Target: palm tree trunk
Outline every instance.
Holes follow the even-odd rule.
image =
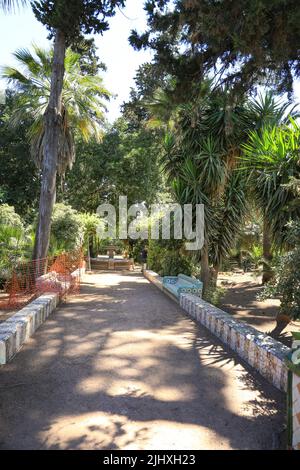
[[[209,261],[208,246],[207,242],[205,242],[201,254],[201,280],[203,283],[203,294],[205,295],[209,287],[210,283],[210,276]]]
[[[42,168],[42,179],[37,230],[33,257],[36,259],[42,259],[47,257],[49,248],[51,225],[51,218],[53,209],[56,199],[56,186],[57,166],[60,134],[62,103],[62,97],[64,73],[65,71],[64,64],[66,49],[65,35],[58,29],[55,36],[53,64],[51,83],[51,89],[48,107],[44,116],[45,122],[45,147]]]
[[[270,226],[268,222],[264,216],[263,235],[263,258],[267,261],[263,263],[263,276],[262,281],[263,285],[267,283],[272,279],[273,275],[273,273],[270,267],[270,264],[272,260],[272,238],[271,233]]]

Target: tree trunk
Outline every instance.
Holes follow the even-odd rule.
[[[276,317],[276,326],[272,331],[270,334],[271,336],[272,337],[278,340],[281,334],[284,330],[289,324],[291,322],[291,318],[288,316],[281,313],[278,313]]]
[[[57,166],[58,158],[62,108],[62,97],[64,73],[65,71],[64,64],[66,49],[65,35],[60,30],[57,29],[55,37],[52,75],[51,80],[51,89],[48,106],[44,116],[45,124],[45,137],[44,152],[42,166],[42,179],[39,210],[39,216],[34,251],[33,255],[34,259],[43,259],[47,257],[49,248],[51,225],[51,218],[53,209],[56,199],[56,186]]]
[[[272,260],[272,240],[270,227],[268,222],[264,216],[263,237],[263,257],[267,261],[263,263],[263,274],[262,283],[263,285],[267,283],[272,279],[273,275],[273,273],[270,267],[270,264]]]
[[[205,295],[209,287],[210,283],[210,275],[209,262],[208,245],[206,241],[202,249],[201,256],[201,280],[203,283],[203,294]]]
[[[218,274],[219,276],[220,265],[218,263],[214,263],[213,268],[211,270],[211,280],[213,287],[217,288]]]

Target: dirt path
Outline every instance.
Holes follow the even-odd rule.
[[[284,396],[260,377],[247,368],[231,353],[223,348],[208,332],[191,321],[175,303],[151,285],[139,273],[87,275],[81,295],[60,307],[38,331],[11,364],[0,368],[0,449],[245,449],[270,449],[274,444],[274,436],[283,429],[284,421]]]

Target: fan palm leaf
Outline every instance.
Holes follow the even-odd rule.
[[[28,0],[0,0],[0,10],[2,10],[5,12],[12,12],[21,7],[29,3]]]
[[[58,161],[58,174],[63,175],[67,168],[71,167],[75,158],[75,152],[74,137],[77,132],[86,141],[92,137],[97,140],[101,140],[105,107],[103,99],[108,99],[110,95],[104,86],[101,77],[82,74],[80,63],[80,55],[68,49],[66,53],[65,64],[65,73],[63,89]],[[31,143],[31,152],[36,163],[40,168],[43,160],[45,140],[45,122],[44,118],[49,100],[51,85],[51,75],[53,56],[53,51],[43,49],[34,44],[32,50],[20,49],[15,52],[14,56],[19,65],[19,68],[4,67],[2,71],[2,77],[6,79],[16,87],[18,91],[15,108],[10,119],[10,126],[17,126],[27,115],[32,118],[33,123],[28,132],[28,136]]]

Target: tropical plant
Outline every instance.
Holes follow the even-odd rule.
[[[99,140],[101,136],[105,106],[102,98],[109,99],[109,92],[104,88],[101,76],[89,76],[81,73],[80,64],[80,55],[68,49],[66,53],[65,64],[65,73],[62,97],[62,114],[58,160],[58,174],[63,176],[67,168],[71,167],[75,157],[74,135],[78,132],[86,142],[91,136]],[[1,75],[16,87],[18,92],[9,123],[13,127],[18,125],[25,116],[29,116],[34,120],[27,133],[32,146],[32,155],[38,166],[42,168],[45,145],[45,122],[44,115],[49,101],[51,68],[53,60],[53,51],[43,49],[36,45],[32,45],[33,52],[27,49],[20,49],[13,54],[19,66],[18,68],[10,67],[4,67]]]
[[[266,261],[266,267],[263,282],[268,282],[272,276],[268,267],[272,258],[272,244],[282,247],[285,241],[287,223],[300,215],[299,207],[293,207],[296,197],[289,183],[292,177],[298,178],[300,173],[299,153],[300,135],[300,127],[291,117],[289,123],[274,127],[267,126],[260,130],[250,133],[248,143],[243,146],[244,152],[242,157],[244,168],[249,174],[248,180],[251,191],[263,213],[264,221],[264,227],[263,254]]]
[[[34,254],[38,258],[46,258],[49,246],[51,221],[51,216],[56,197],[56,181],[58,161],[64,139],[64,134],[62,124],[65,116],[62,99],[64,82],[66,50],[68,46],[75,46],[82,41],[84,34],[97,33],[102,33],[110,27],[106,19],[114,15],[116,7],[124,5],[124,0],[106,0],[100,3],[94,0],[70,2],[65,0],[40,0],[30,2],[37,19],[49,29],[51,38],[54,38],[54,48],[49,77],[49,99],[44,116],[44,135],[43,139],[42,180],[40,199],[39,216]],[[9,5],[13,2],[3,0],[2,5]]]
[[[281,300],[280,313],[281,314],[278,318],[278,326],[279,332],[291,319],[300,319],[300,225],[299,220],[297,222],[293,222],[288,225],[288,233],[286,238],[290,245],[290,249],[285,255],[281,256],[274,267],[275,275],[271,282],[265,286],[264,290],[260,297],[261,298],[278,298]],[[282,315],[288,318],[282,323]]]
[[[52,211],[52,204],[56,196],[56,184],[52,184],[46,191],[49,184],[47,173],[51,169],[46,164],[45,159],[47,142],[45,113],[48,108],[51,92],[51,74],[54,57],[52,50],[47,51],[35,45],[32,52],[26,49],[18,50],[14,55],[21,68],[4,67],[2,75],[18,88],[18,95],[15,105],[15,109],[10,118],[10,124],[15,127],[26,116],[30,115],[33,119],[33,123],[30,127],[28,134],[31,143],[32,153],[43,174],[41,200],[40,204],[44,205],[47,199],[47,203],[40,216],[45,218],[42,231],[40,221],[37,230],[35,257],[40,257],[41,253],[37,250],[37,246],[47,246],[48,232],[46,220]],[[91,137],[99,138],[101,134],[101,125],[104,119],[103,110],[105,109],[102,98],[108,98],[109,94],[103,85],[102,80],[99,76],[90,76],[82,73],[81,68],[80,55],[68,49],[66,53],[64,67],[65,71],[63,84],[60,122],[59,131],[59,144],[57,151],[55,169],[55,177],[52,183],[56,182],[56,172],[63,175],[67,168],[71,166],[75,157],[74,132],[82,135],[83,139],[87,140]],[[48,193],[46,200],[43,190]],[[48,168],[45,174],[45,164]]]
[[[84,247],[88,247],[88,253],[91,257],[95,257],[95,246],[98,240],[97,231],[99,227],[103,224],[103,222],[100,217],[96,214],[83,213],[79,215],[80,220],[83,227],[84,236],[83,243]]]
[[[269,152],[273,137],[275,137],[273,144],[273,153],[274,151],[274,146],[279,145],[280,139],[276,140],[277,128],[283,125],[288,125],[291,118],[296,119],[297,115],[297,106],[291,106],[290,101],[278,100],[272,92],[267,92],[263,95],[260,94],[255,100],[250,100],[247,107],[247,114],[246,118],[249,128],[249,142],[245,145],[247,158],[246,171],[251,173],[249,195],[255,200],[263,215],[263,255],[264,261],[263,284],[267,283],[272,278],[272,272],[270,268],[273,256],[272,252],[274,239],[273,234],[275,233],[270,224],[270,221],[267,213],[270,194],[266,194],[261,186],[259,186],[259,179],[256,178],[257,173],[252,171],[257,163],[259,164],[261,173],[264,165],[262,161],[258,162],[257,158],[253,158],[253,150],[257,144],[258,152],[263,153],[262,146],[266,145],[266,152]],[[282,205],[277,209],[277,215],[281,211]],[[282,153],[286,150],[282,147]]]
[[[242,174],[237,171],[241,143],[247,134],[244,118],[245,110],[243,102],[235,105],[228,89],[214,91],[212,81],[203,84],[196,102],[180,106],[174,130],[166,136],[165,145],[164,167],[168,174],[176,201],[182,204],[205,204],[205,242],[201,254],[201,277],[204,284],[204,292],[210,288],[211,281],[215,287],[220,266],[223,259],[228,256],[238,235],[240,226],[246,211],[245,187]]]

